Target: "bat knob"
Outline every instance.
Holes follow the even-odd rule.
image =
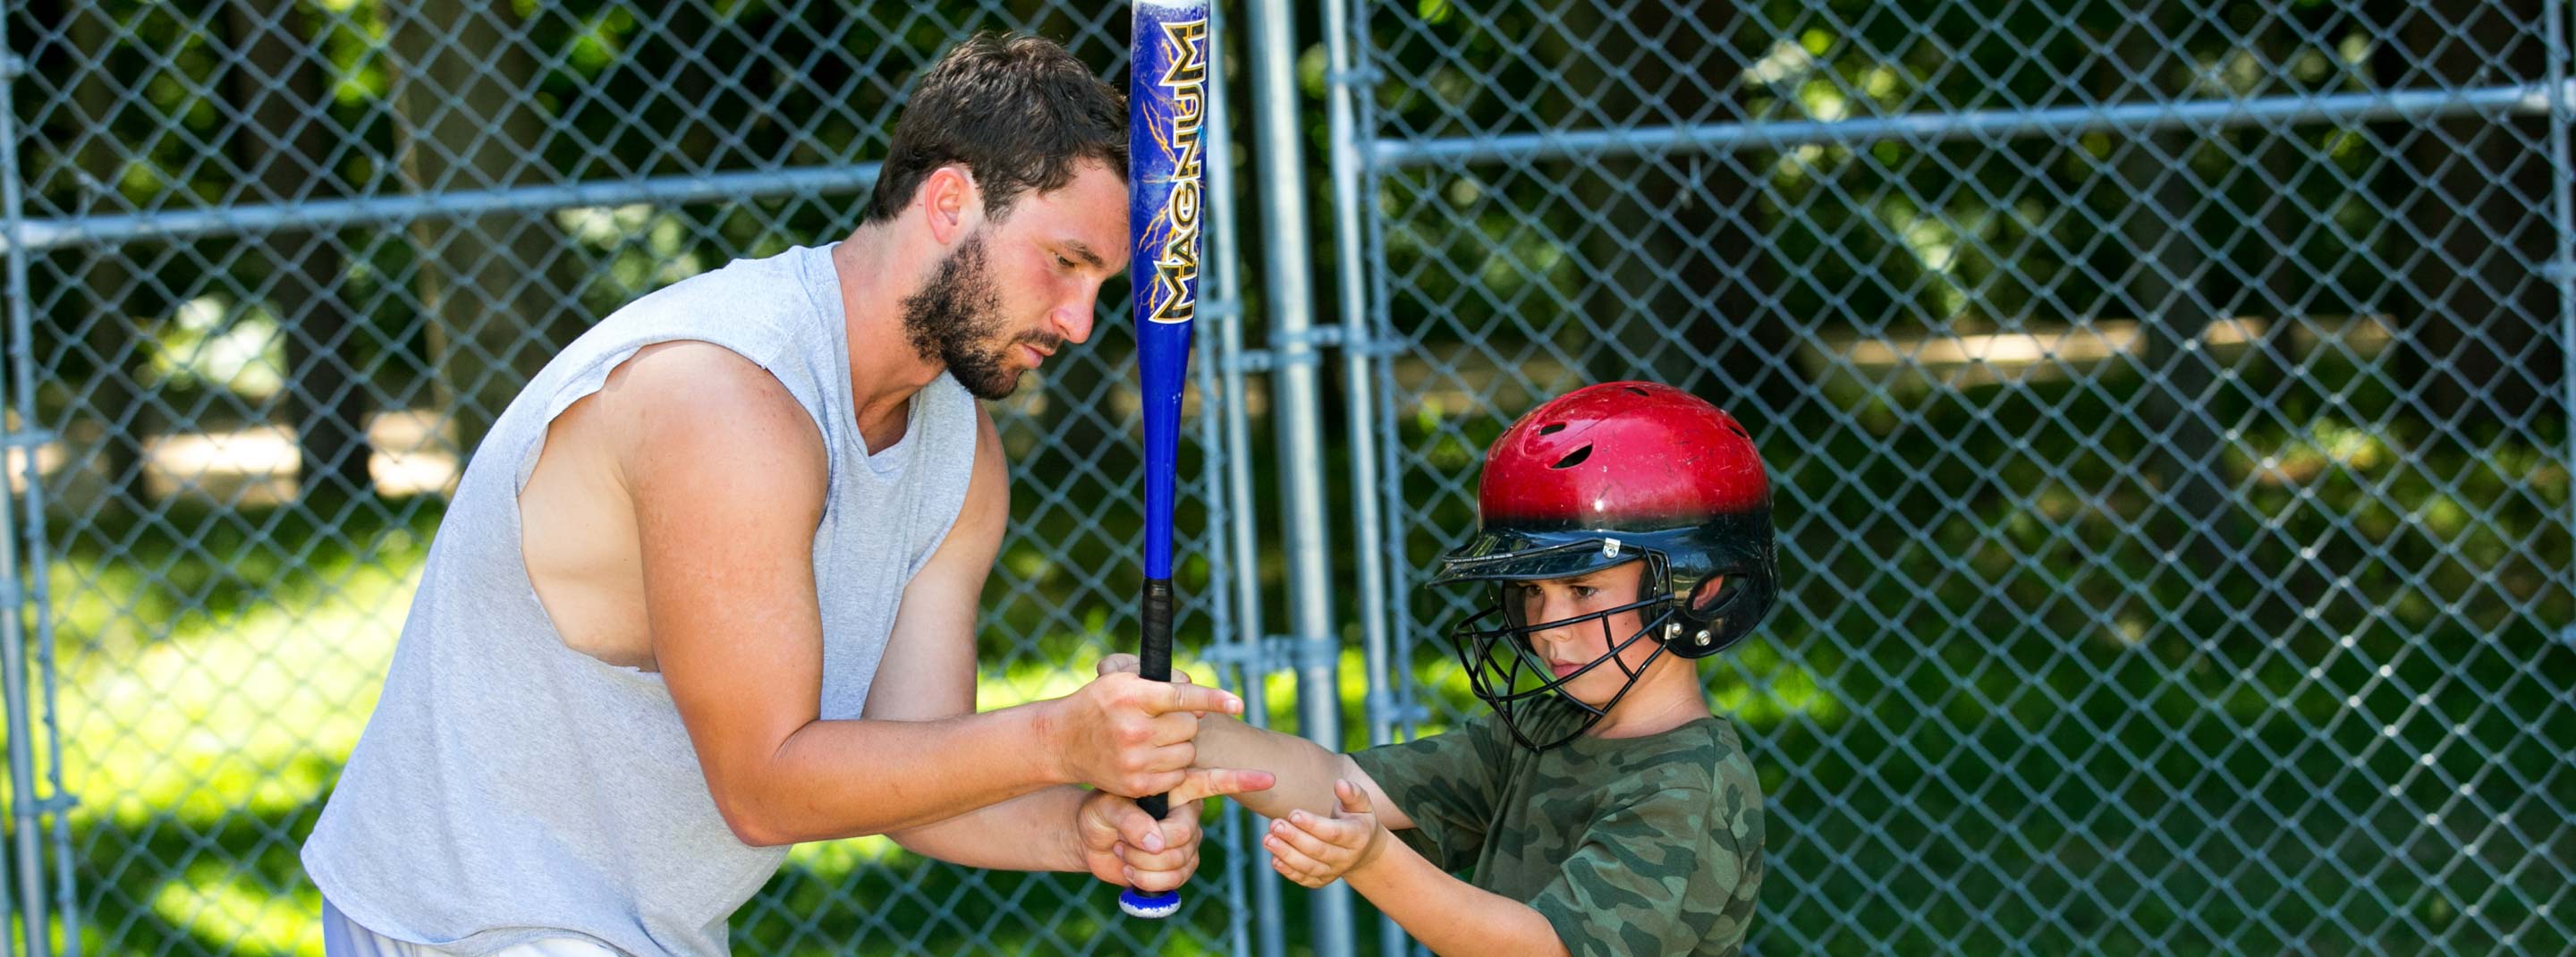
[[[1148,919],[1164,919],[1177,912],[1180,907],[1181,899],[1177,890],[1158,893],[1150,893],[1131,888],[1122,891],[1119,898],[1120,909],[1132,917]]]

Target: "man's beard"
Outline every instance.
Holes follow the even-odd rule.
[[[1019,372],[1010,361],[1012,348],[1024,342],[1051,351],[1058,338],[1040,333],[1005,339],[1007,325],[998,292],[989,271],[984,240],[980,227],[944,260],[929,283],[902,302],[904,326],[909,343],[923,360],[940,362],[961,385],[978,398],[989,401],[1005,398],[1017,388]]]

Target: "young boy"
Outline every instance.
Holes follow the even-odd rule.
[[[1494,710],[1444,734],[1341,756],[1302,740],[1211,715],[1196,736],[1197,765],[1272,770],[1276,786],[1234,798],[1274,821],[1265,841],[1279,872],[1311,888],[1342,878],[1437,954],[1738,954],[1746,934],[1762,872],[1763,808],[1752,766],[1730,721],[1712,714],[1694,663],[1744,638],[1768,610],[1777,592],[1767,478],[1748,434],[1728,415],[1683,391],[1647,383],[1614,383],[1577,390],[1532,410],[1494,442],[1479,483],[1479,535],[1444,558],[1433,583],[1482,583],[1494,602],[1451,632],[1474,693]]]

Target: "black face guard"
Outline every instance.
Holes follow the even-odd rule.
[[[1450,637],[1458,658],[1469,674],[1472,693],[1491,706],[1520,745],[1538,752],[1564,744],[1595,726],[1635,685],[1647,667],[1669,647],[1656,636],[1674,622],[1680,607],[1668,590],[1623,605],[1555,621],[1532,624],[1523,622],[1519,604],[1510,600],[1505,590],[1516,582],[1496,582],[1493,589],[1494,603],[1451,629]],[[1554,675],[1547,661],[1533,650],[1530,639],[1535,633],[1595,621],[1610,651],[1561,678]],[[1564,690],[1567,684],[1607,664],[1617,668],[1629,679],[1609,701],[1595,707]],[[1641,612],[1642,628],[1622,640],[1611,633],[1608,617],[1631,609]],[[1645,662],[1632,670],[1619,656],[1626,648],[1642,640],[1656,646]]]

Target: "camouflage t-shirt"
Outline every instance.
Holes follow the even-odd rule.
[[[1449,733],[1357,752],[1352,756],[1417,828],[1394,833],[1429,860],[1486,890],[1526,903],[1546,917],[1572,955],[1732,955],[1740,953],[1763,875],[1763,806],[1753,768],[1730,721],[1717,716],[1647,737],[1614,739],[1583,736],[1541,754],[1517,746],[1499,720],[1488,713]]]

